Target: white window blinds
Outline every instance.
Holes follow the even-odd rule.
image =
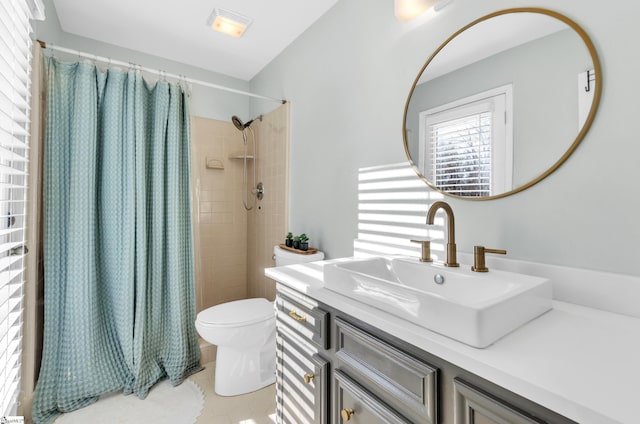
[[[512,180],[512,133],[511,86],[503,86],[432,108],[420,113],[419,156],[418,166],[428,180],[441,191],[460,196],[471,197],[489,196],[511,190]]]
[[[20,388],[21,344],[22,337],[23,259],[26,252],[25,241],[25,222],[29,133],[30,77],[31,56],[30,19],[41,5],[28,0],[1,0],[0,5],[0,383],[0,416],[16,415],[17,399]]]
[[[462,196],[491,196],[492,142],[492,112],[474,114],[456,119],[435,124],[430,126],[432,144],[431,148],[434,156],[433,167],[433,181],[437,189]]]

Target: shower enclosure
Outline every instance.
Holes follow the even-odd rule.
[[[252,297],[265,297],[273,300],[275,294],[275,284],[264,276],[264,268],[274,265],[272,258],[274,245],[280,243],[286,232],[288,217],[288,178],[289,106],[286,104],[260,118],[248,123],[215,120],[200,118],[192,118],[192,173],[194,192],[194,239],[196,263],[196,301],[197,311],[228,301]],[[250,191],[256,188],[255,180],[262,181],[267,191],[261,201]],[[207,158],[221,160],[225,169],[210,169],[206,167]],[[213,359],[213,352],[203,352],[203,363]],[[253,151],[254,137],[258,155]],[[245,155],[245,138],[248,149]],[[251,178],[255,169],[256,179]],[[251,210],[245,210],[244,202]]]

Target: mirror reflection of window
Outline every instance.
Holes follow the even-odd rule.
[[[418,166],[422,174],[440,190],[463,197],[481,197],[512,190],[513,147],[512,112],[512,85],[507,85],[423,111],[419,115],[419,157]]]
[[[506,196],[525,189],[547,177],[567,159],[582,140],[593,120],[601,92],[600,66],[593,44],[586,33],[575,22],[556,12],[535,8],[517,8],[497,12],[478,19],[455,32],[428,58],[415,80],[406,102],[403,126],[404,147],[410,163],[419,176],[431,187],[446,194],[471,199],[492,199]],[[496,189],[500,179],[491,174],[491,196],[478,196],[474,193],[459,194],[438,188],[444,185],[433,180],[433,168],[423,164],[428,160],[420,150],[420,133],[425,131],[424,122],[420,122],[420,113],[477,93],[509,84],[514,89],[512,125],[512,148],[511,163],[505,165],[505,190]],[[592,89],[585,92],[586,74],[576,90],[576,75],[594,69]],[[492,151],[492,168],[499,165]]]

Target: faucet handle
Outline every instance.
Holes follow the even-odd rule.
[[[471,268],[472,271],[477,272],[487,272],[490,270],[486,267],[485,260],[485,253],[502,254],[506,254],[507,252],[506,250],[498,249],[490,249],[483,246],[474,246],[474,264]]]
[[[433,260],[430,256],[430,240],[411,240],[411,242],[417,243],[421,244],[421,254],[420,261],[423,262],[433,262]]]

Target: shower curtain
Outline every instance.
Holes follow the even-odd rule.
[[[74,410],[94,403],[99,395],[119,390],[144,398],[157,381],[167,376],[174,386],[199,369],[200,354],[195,327],[194,282],[190,212],[189,151],[190,141],[188,99],[180,85],[161,81],[152,86],[147,85],[139,71],[110,69],[103,73],[92,63],[65,63],[47,57],[47,110],[44,176],[45,325],[43,359],[34,401],[33,414],[35,423],[51,423],[60,413]]]

